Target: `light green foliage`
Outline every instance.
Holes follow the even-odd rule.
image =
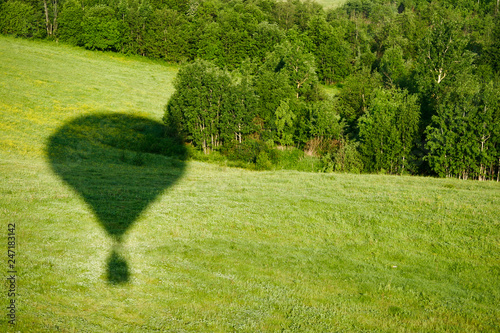
[[[487,30],[491,26],[491,34],[485,34],[482,36],[485,40],[486,48],[486,55],[485,60],[492,68],[498,72],[500,71],[500,15],[496,15],[496,16],[493,20],[493,24],[489,25],[490,26],[486,25]]]
[[[282,100],[275,113],[276,118],[275,122],[277,131],[277,140],[281,145],[285,146],[293,144],[293,135],[291,131],[293,127],[295,116],[289,105],[289,100]]]
[[[403,57],[403,50],[397,45],[386,50],[381,60],[380,67],[381,72],[384,76],[384,78],[390,85],[394,85],[401,86],[408,74],[407,66]]]
[[[36,26],[36,20],[34,8],[30,4],[23,2],[14,0],[10,0],[0,4],[0,33],[5,34],[10,34],[22,37],[32,37]]]
[[[286,145],[293,144],[296,140],[294,134],[308,131],[304,120],[305,110],[304,103],[317,101],[319,97],[318,79],[315,72],[314,59],[311,53],[306,52],[303,43],[295,43],[285,42],[275,46],[274,51],[268,54],[264,62],[256,68],[256,72],[254,80],[255,93],[258,97],[258,104],[257,115],[264,121],[260,136],[262,140],[276,139]],[[299,135],[299,140],[306,141],[303,137]]]
[[[235,10],[228,8],[219,12],[217,17],[218,23],[218,31],[215,33],[210,32],[201,38],[205,43],[209,42],[215,42],[214,38],[220,46],[220,55],[215,62],[222,67],[234,68],[254,53],[254,42],[251,34],[256,28],[256,21],[253,19],[249,20],[248,16]]]
[[[256,101],[256,97],[248,77],[234,77],[228,72],[222,70],[210,62],[198,60],[193,63],[182,67],[178,74],[175,84],[176,91],[166,106],[164,120],[170,128],[176,128],[185,135],[187,139],[206,153],[219,148],[224,144],[229,145],[237,142],[241,143],[243,139],[253,128],[252,123]]]
[[[358,173],[362,172],[364,168],[363,159],[362,155],[358,152],[359,142],[351,141],[343,138],[338,141],[338,146],[337,146],[333,156],[331,156],[331,160],[327,160],[327,169],[324,171],[346,172],[353,173]]]
[[[272,164],[267,154],[263,151],[258,154],[256,161],[256,166],[257,170],[269,170],[272,168]]]
[[[339,139],[343,133],[344,123],[342,122],[337,110],[338,104],[331,100],[328,100],[307,104],[308,120],[309,133],[311,137],[330,139]]]
[[[284,43],[276,45],[274,50],[263,65],[265,69],[283,73],[288,77],[289,83],[295,91],[297,100],[300,97],[306,97],[314,87],[318,84],[318,80],[315,68],[315,63],[314,56],[310,53],[305,51],[305,46],[300,43],[296,43],[284,42]]]
[[[420,64],[425,78],[434,84],[438,85],[445,81],[452,80],[452,76],[464,69],[470,69],[473,55],[466,49],[468,41],[467,36],[461,32],[461,24],[454,20],[445,20],[442,16],[438,16],[433,23],[435,23],[421,42],[419,52],[421,59]],[[441,13],[441,15],[451,15],[451,13]]]
[[[286,170],[257,172],[194,161],[188,162],[183,176],[145,209],[123,236],[121,247],[113,248],[113,241],[80,195],[53,173],[44,154],[47,140],[60,126],[76,118],[105,111],[136,114],[159,121],[166,98],[174,92],[172,81],[177,69],[149,61],[105,53],[95,53],[62,45],[0,37],[0,104],[0,225],[16,224],[18,283],[16,331],[25,332],[170,332],[250,332],[299,331],[322,332],[342,331],[475,332],[498,331],[500,314],[499,223],[500,190],[497,183],[401,176],[306,173]],[[99,176],[101,170],[129,180],[109,195],[116,197],[157,182],[167,166],[175,166],[179,161],[149,153],[143,155],[144,166],[133,166],[134,152],[125,151],[124,162],[112,168],[87,170],[82,179]],[[112,285],[105,269],[109,262],[119,269],[124,261],[128,264],[128,283]],[[13,331],[3,315],[0,319],[0,332]],[[0,235],[3,245],[7,242],[6,228]],[[157,168],[146,167],[150,160],[157,162]],[[1,295],[7,295],[6,284],[2,284]],[[312,164],[305,157],[301,162]]]
[[[423,102],[422,115],[423,121],[426,126],[429,123],[430,119],[436,112],[442,96],[447,86],[453,86],[456,79],[456,75],[460,73],[471,73],[474,67],[473,62],[475,55],[467,48],[470,36],[463,32],[464,20],[461,18],[459,13],[441,8],[436,8],[435,12],[430,14],[429,23],[432,27],[426,33],[417,45],[417,62],[415,70],[415,79]]]
[[[268,50],[272,50],[274,46],[283,42],[285,38],[285,32],[279,28],[277,24],[271,24],[266,21],[258,23],[256,30],[253,35],[253,41],[255,44],[256,58],[260,60],[265,60],[266,54]]]
[[[255,92],[258,97],[259,95],[257,114],[266,122],[263,124],[268,131],[275,130],[275,112],[282,100],[297,98],[294,95],[295,89],[290,85],[290,81],[286,72],[282,71],[275,72],[274,70],[269,70],[265,69],[259,71],[254,80]],[[264,138],[268,140],[273,138]]]

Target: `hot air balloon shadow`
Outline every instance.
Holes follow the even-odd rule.
[[[113,240],[114,244],[107,265],[107,281],[112,284],[122,284],[129,282],[130,274],[128,265],[122,254],[123,236],[140,215],[153,201],[182,176],[185,166],[186,150],[177,133],[166,133],[165,127],[160,123],[143,117],[118,113],[104,113],[82,116],[72,120],[60,127],[48,140],[46,149],[49,163],[53,171],[75,190],[91,208],[102,227]]]

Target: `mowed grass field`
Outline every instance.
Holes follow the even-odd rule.
[[[141,155],[140,163],[132,163],[135,152],[105,146],[90,151],[81,140],[82,150],[74,149],[71,162],[48,157],[48,146],[74,119],[99,119],[109,125],[109,115],[143,117],[160,123],[177,68],[141,59],[106,53],[91,52],[56,44],[0,37],[0,256],[0,271],[5,280],[8,275],[7,241],[8,225],[15,223],[16,251],[16,326],[7,323],[8,283],[2,283],[0,327],[1,332],[316,332],[500,332],[500,187],[499,183],[377,175],[323,174],[282,171],[257,172],[148,154]],[[117,217],[103,217],[102,206],[123,197],[141,199],[156,190],[140,213],[128,203],[116,210]],[[120,216],[135,216],[118,240],[104,220],[119,221]],[[111,179],[109,192],[100,184]],[[105,161],[98,156],[115,156]]]

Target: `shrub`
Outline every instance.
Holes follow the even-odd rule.
[[[259,170],[269,170],[272,168],[272,164],[266,152],[265,151],[261,151],[258,155],[256,159],[256,169]]]
[[[32,6],[26,3],[14,0],[6,2],[0,5],[0,33],[5,34],[10,34],[21,37],[32,37],[36,23],[35,13]]]
[[[304,159],[304,153],[302,150],[295,148],[292,147],[284,150],[278,151],[278,166],[283,169],[296,169],[297,166],[300,160]]]
[[[226,151],[225,153],[228,159],[235,161],[242,161],[250,163],[257,163],[257,158],[261,152],[266,152],[267,156],[271,163],[277,159],[277,154],[275,150],[271,148],[264,142],[257,140],[246,140],[241,143],[234,146]]]
[[[93,50],[119,50],[121,46],[121,38],[123,29],[123,25],[115,16],[115,12],[111,7],[104,5],[97,5],[87,10],[83,18],[83,26],[82,41],[85,48]]]
[[[82,39],[81,34],[83,17],[84,13],[81,5],[74,0],[70,0],[64,4],[63,9],[60,14],[58,19],[59,25],[57,32],[58,37],[62,40],[73,45],[79,45]]]

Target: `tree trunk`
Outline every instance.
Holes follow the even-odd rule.
[[[51,36],[52,34],[52,24],[50,23],[49,16],[48,8],[47,4],[47,0],[43,0],[44,5],[44,9],[46,22],[46,27],[48,36]]]
[[[497,182],[499,182],[500,180],[500,157],[499,159],[499,163],[497,171]]]
[[[405,166],[405,157],[403,154],[402,160],[403,164],[402,162],[401,175],[403,175]]]
[[[58,13],[57,0],[52,0],[53,8],[53,15],[54,15],[53,19],[52,30],[52,34],[55,34],[57,30],[58,26],[57,19]]]

